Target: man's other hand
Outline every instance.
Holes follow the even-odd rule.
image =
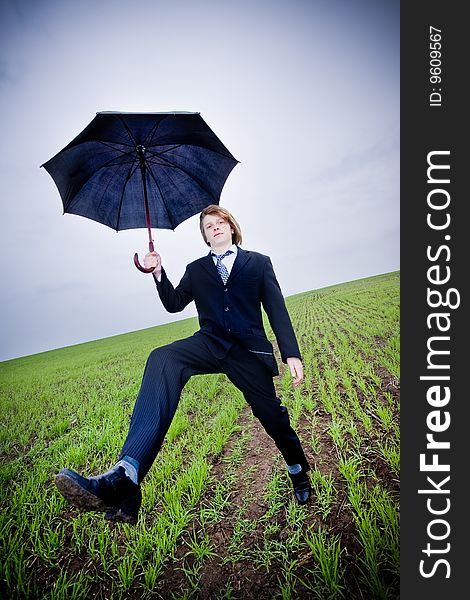
[[[302,362],[299,358],[295,357],[287,357],[287,363],[289,367],[293,380],[293,385],[298,386],[303,380],[303,366]]]

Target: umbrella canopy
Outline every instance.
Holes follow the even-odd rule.
[[[62,150],[42,165],[53,178],[62,199],[64,212],[80,215],[99,222],[116,230],[147,228],[149,235],[149,249],[153,251],[151,228],[172,229],[210,204],[218,204],[222,189],[228,176],[238,162],[197,112],[151,113],[98,112],[88,126]],[[145,271],[137,262],[136,266]]]

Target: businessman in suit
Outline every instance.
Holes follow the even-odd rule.
[[[309,466],[298,437],[290,424],[287,410],[276,396],[272,377],[279,373],[271,344],[267,338],[263,327],[261,306],[264,307],[278,344],[282,361],[288,365],[295,387],[303,381],[303,369],[300,352],[287,309],[269,257],[241,248],[241,230],[234,217],[223,207],[211,205],[200,213],[200,228],[204,241],[210,248],[209,254],[189,264],[178,286],[173,287],[161,263],[161,257],[155,252],[147,254],[144,262],[146,267],[153,267],[153,274],[160,300],[169,312],[178,312],[194,300],[198,314],[200,329],[192,336],[153,350],[148,358],[127,436],[116,465],[108,472],[98,476],[86,478],[69,469],[62,469],[56,478],[57,487],[67,499],[83,510],[104,511],[109,520],[135,523],[141,503],[140,484],[154,462],[175,413],[182,389],[193,374],[225,373],[230,381],[241,390],[252,411],[272,438],[285,460],[297,502],[304,505],[312,494],[308,476]]]

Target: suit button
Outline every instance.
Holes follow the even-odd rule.
[[[224,311],[226,312],[229,311],[229,307],[224,307]]]
[[[228,289],[226,286],[224,289],[224,292],[227,292],[228,290]]]

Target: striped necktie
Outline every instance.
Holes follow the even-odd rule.
[[[217,255],[213,253],[213,256],[215,256],[217,260],[216,267],[221,277],[224,284],[226,284],[227,281],[229,277],[229,273],[226,267],[223,263],[222,260],[227,256],[233,253],[233,251],[231,250],[227,250],[224,254],[221,255]]]

